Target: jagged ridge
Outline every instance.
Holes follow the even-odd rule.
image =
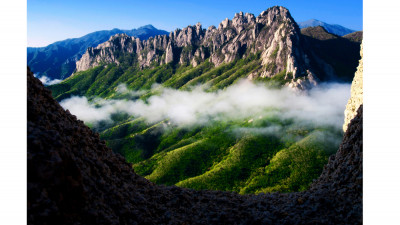
[[[226,19],[219,24],[218,28],[211,26],[207,29],[203,29],[199,23],[194,26],[188,26],[182,30],[178,29],[168,35],[157,36],[148,40],[143,40],[125,35],[115,35],[106,42],[94,48],[89,48],[77,63],[77,71],[83,71],[101,64],[119,63],[118,59],[119,55],[129,54],[136,58],[141,68],[148,67],[154,64],[159,65],[170,63],[185,64],[190,64],[195,67],[204,61],[208,60],[217,66],[260,52],[263,67],[255,73],[249,75],[250,78],[261,77],[270,77],[280,72],[285,71],[287,77],[291,79],[307,76],[313,81],[318,78],[312,72],[307,60],[307,56],[302,48],[300,31],[297,25],[286,8],[277,6],[268,9],[256,17],[252,14],[237,13],[232,20]]]
[[[28,66],[36,73],[47,76],[51,79],[64,79],[70,76],[76,68],[76,63],[86,51],[88,47],[94,47],[108,40],[112,36],[119,33],[125,33],[145,40],[152,36],[163,34],[169,34],[166,31],[157,29],[150,25],[146,25],[137,29],[127,30],[122,30],[118,29],[98,31],[88,34],[79,38],[74,38],[56,42],[44,47],[27,47],[27,58]]]

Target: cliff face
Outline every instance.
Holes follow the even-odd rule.
[[[331,157],[321,176],[307,192],[282,194],[239,195],[232,192],[210,191],[197,191],[175,187],[157,186],[134,173],[131,166],[119,155],[112,152],[99,137],[73,115],[63,109],[51,96],[51,92],[44,88],[40,81],[28,70],[28,114],[27,161],[28,169],[27,190],[28,224],[362,224],[362,105],[358,110],[357,116],[350,122],[342,143],[336,155]]]
[[[360,50],[361,58],[351,86],[351,96],[346,106],[346,109],[344,113],[345,115],[345,119],[343,127],[343,130],[346,131],[349,123],[357,114],[357,110],[363,103],[363,58],[362,60],[363,54],[363,49],[361,44],[361,52]]]
[[[164,34],[168,34],[168,32],[161,30],[159,30],[150,25],[146,25],[137,29],[129,30],[124,30],[116,29],[93,32],[79,38],[74,38],[56,42],[45,47],[27,47],[27,59],[28,65],[32,70],[41,75],[44,75],[51,79],[64,79],[70,76],[76,68],[76,63],[86,51],[88,47],[94,47],[108,40],[112,36],[119,33],[126,33],[144,40],[152,36]]]
[[[292,79],[300,77],[306,77],[316,81],[317,79],[310,69],[308,57],[301,45],[301,34],[299,28],[287,9],[283,7],[271,7],[256,17],[252,14],[237,13],[232,20],[226,19],[219,24],[218,28],[211,26],[207,29],[203,29],[199,23],[194,26],[189,26],[181,30],[177,29],[169,34],[143,40],[125,35],[114,35],[108,41],[93,48],[89,48],[77,63],[76,71],[83,71],[101,64],[114,63],[119,64],[118,56],[129,54],[136,60],[141,67],[148,67],[154,64],[159,65],[173,62],[180,64],[190,64],[195,67],[200,63],[208,60],[216,66],[249,56],[250,54],[261,53],[263,67],[255,74],[251,74],[248,78],[260,77],[270,77],[285,70],[287,78]]]

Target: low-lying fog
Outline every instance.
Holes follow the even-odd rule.
[[[343,122],[345,106],[350,96],[350,84],[326,83],[305,92],[300,93],[288,88],[276,89],[269,88],[261,84],[256,84],[247,80],[243,80],[225,89],[214,92],[206,92],[204,87],[199,86],[189,91],[185,91],[166,88],[161,88],[160,94],[151,96],[147,101],[139,100],[107,100],[99,98],[90,101],[85,97],[74,96],[61,102],[62,107],[66,109],[83,121],[94,124],[99,121],[111,121],[111,115],[117,113],[125,113],[138,117],[144,117],[150,124],[167,119],[172,123],[178,126],[185,126],[205,124],[213,121],[258,118],[270,113],[283,119],[291,118],[298,122],[332,126],[341,129]],[[133,96],[142,95],[143,91],[139,92],[131,91],[124,85],[117,87],[117,92],[129,94]],[[156,89],[160,91],[160,85]]]

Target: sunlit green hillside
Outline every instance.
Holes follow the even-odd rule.
[[[131,115],[126,112],[112,112],[111,119],[85,123],[100,133],[101,138],[105,140],[108,146],[125,157],[127,161],[133,163],[134,170],[139,174],[158,184],[175,185],[189,188],[234,191],[244,194],[248,193],[271,192],[280,191],[284,192],[305,190],[312,181],[318,177],[329,156],[337,150],[342,134],[338,128],[307,121],[302,122],[297,119],[279,116],[283,110],[271,107],[262,111],[258,110],[245,116],[214,119],[220,115],[210,116],[206,121],[188,125],[180,125],[172,122],[167,118],[157,121],[149,121],[144,117]],[[155,83],[174,90],[191,91],[195,85],[203,85],[208,93],[223,90],[260,68],[260,55],[256,54],[249,57],[216,67],[207,60],[196,67],[169,64],[143,69],[137,68],[133,58],[120,57],[120,65],[111,64],[99,66],[76,74],[59,84],[50,87],[55,98],[60,101],[75,96],[86,96],[95,107],[102,108],[101,103],[96,103],[95,99],[142,101],[146,105],[148,98],[161,94]],[[276,89],[285,83],[285,71],[270,78],[259,78],[254,81]],[[121,84],[125,85],[121,92]]]

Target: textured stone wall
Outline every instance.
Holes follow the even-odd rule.
[[[362,103],[363,105],[363,46],[361,43],[361,52],[360,50],[361,58],[351,86],[351,96],[347,104],[345,112],[345,119],[343,127],[343,130],[346,132],[348,125],[352,119],[356,116],[357,112],[357,110]]]

